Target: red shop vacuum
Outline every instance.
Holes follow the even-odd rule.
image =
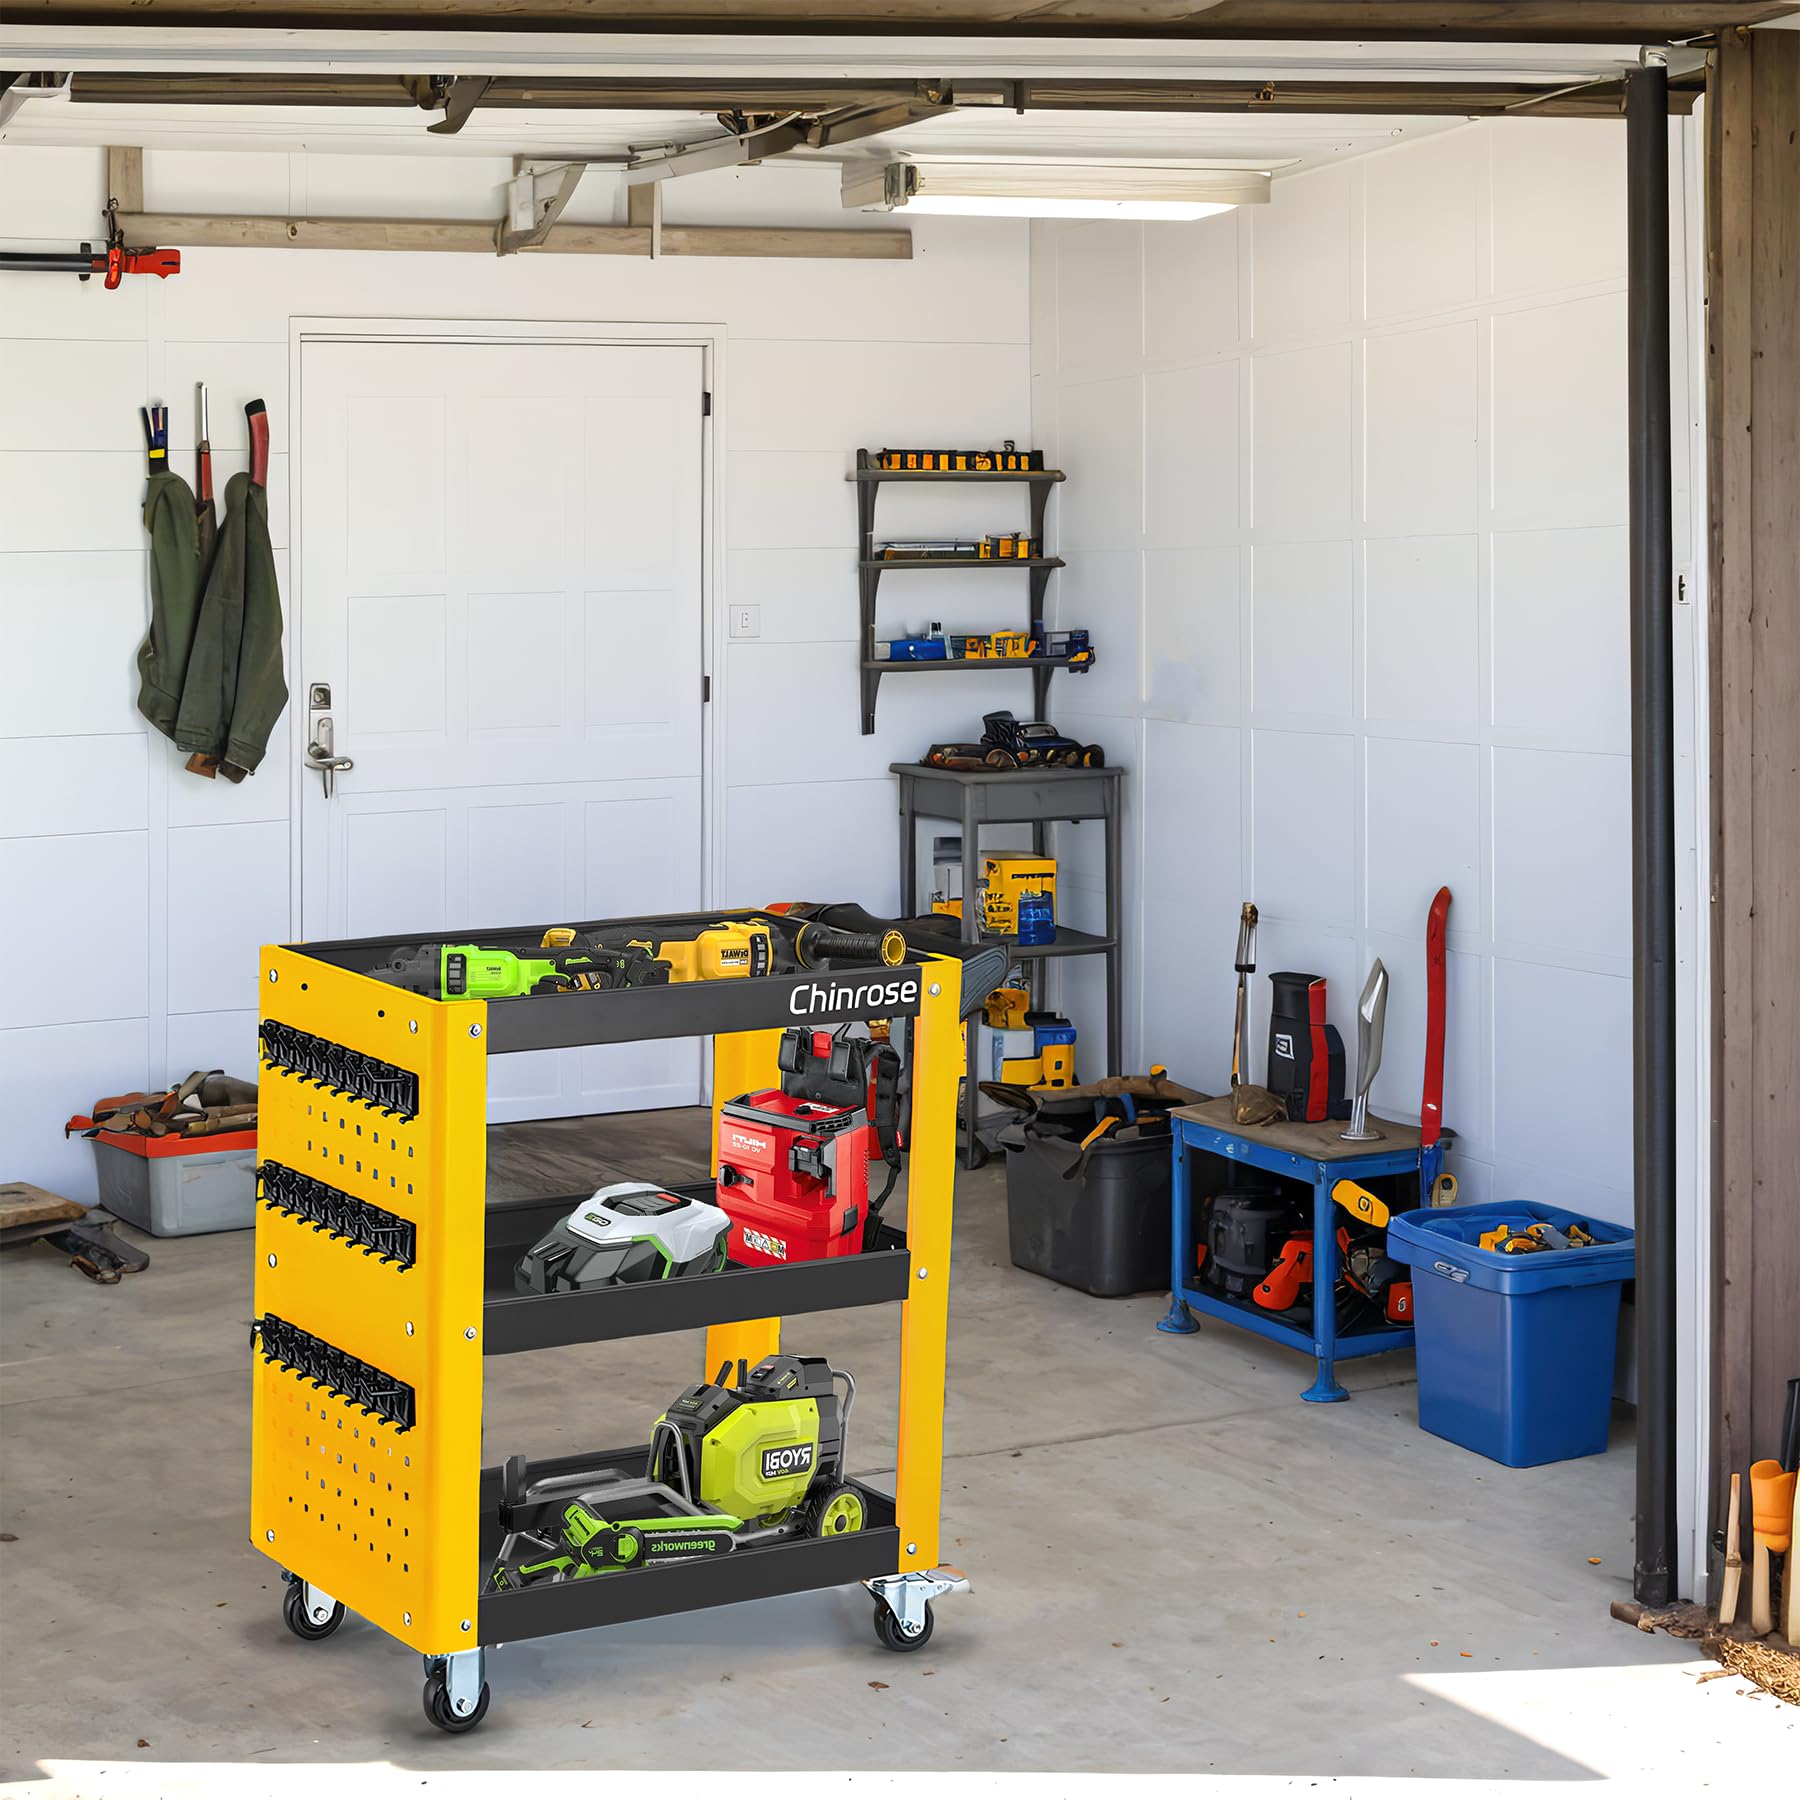
[[[778,1052],[781,1086],[728,1099],[721,1107],[716,1148],[718,1204],[732,1220],[727,1254],[737,1265],[768,1266],[854,1254],[878,1244],[880,1214],[898,1175],[899,1057],[885,1044],[800,1028],[783,1031]],[[872,1200],[869,1195],[869,1167],[878,1158],[887,1164],[886,1184]]]

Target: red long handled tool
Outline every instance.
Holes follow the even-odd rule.
[[[1421,1145],[1428,1149],[1437,1143],[1441,1132],[1446,1018],[1446,939],[1447,917],[1452,897],[1448,887],[1440,887],[1433,899],[1428,914],[1426,950],[1427,980],[1427,1011],[1424,1074],[1421,1113]]]
[[[250,452],[249,476],[252,484],[266,488],[270,453],[269,423],[264,402],[260,398],[246,404],[245,411],[249,430]]]

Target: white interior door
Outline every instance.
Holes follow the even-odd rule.
[[[394,934],[425,942],[460,929],[694,909],[702,905],[703,353],[699,347],[520,342],[325,341],[302,344],[298,601],[301,661],[296,723],[313,724],[312,687],[328,685],[336,753],[354,760],[329,797],[319,774],[304,775],[302,809],[303,925],[312,939]],[[491,1119],[690,1104],[700,1096],[700,1048],[691,1040],[496,1057],[489,1071]]]

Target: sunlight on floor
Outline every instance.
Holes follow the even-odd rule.
[[[1408,1675],[1406,1683],[1558,1753],[1604,1778],[1649,1777],[1667,1784],[1666,1792],[1687,1794],[1731,1776],[1766,1776],[1800,1767],[1800,1710],[1759,1690],[1740,1677],[1719,1674],[1719,1664],[1703,1658],[1691,1663],[1601,1666]]]

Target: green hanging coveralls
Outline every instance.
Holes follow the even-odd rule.
[[[180,748],[194,753],[188,768],[199,773],[221,772],[236,782],[257,768],[288,698],[283,669],[281,605],[269,532],[266,490],[240,471],[225,489],[225,516],[210,547],[210,506],[197,519],[192,491],[180,476],[161,470],[150,476],[143,517],[151,538],[152,623],[138,656],[141,713]]]
[[[218,759],[220,771],[236,782],[256,769],[265,755],[270,733],[289,698],[283,670],[281,605],[268,525],[267,490],[240,471],[227,484],[224,512],[195,627],[173,738],[179,748]]]
[[[162,734],[174,738],[207,569],[211,538],[203,535],[193,493],[185,480],[165,467],[149,475],[143,513],[145,526],[150,535],[152,608],[150,627],[136,657],[141,680],[137,708]]]

